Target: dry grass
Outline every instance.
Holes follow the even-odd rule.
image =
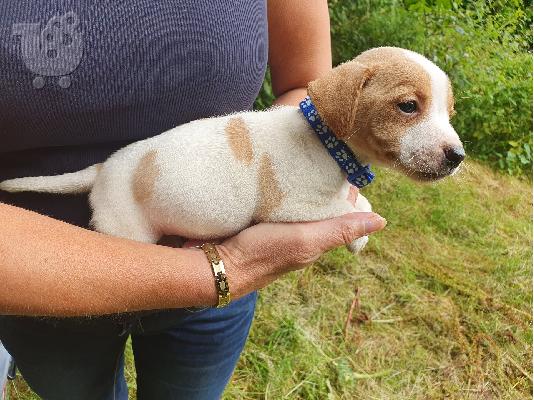
[[[392,173],[379,171],[377,180],[365,193],[380,213],[390,221],[385,231],[374,236],[361,257],[352,257],[344,248],[333,251],[305,271],[292,274],[262,291],[250,339],[224,399],[530,399],[532,389],[532,335],[531,324],[532,280],[532,188],[531,183],[498,175],[478,164],[468,163],[463,172],[454,178],[435,184],[420,186]],[[13,399],[34,399],[23,383],[19,379]],[[355,295],[354,288],[358,288],[358,301],[354,304],[351,321],[346,325],[347,316]],[[130,353],[127,373],[132,389],[135,385]]]

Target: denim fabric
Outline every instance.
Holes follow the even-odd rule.
[[[45,400],[128,400],[128,392],[124,376],[124,348],[127,338],[131,335],[137,373],[137,399],[142,400],[212,400],[220,398],[225,387],[229,380],[246,341],[253,317],[257,294],[252,293],[222,309],[187,310],[183,309],[158,312],[150,315],[128,317],[122,323],[113,318],[77,319],[42,319],[0,316],[0,339],[15,359],[23,376],[35,392]]]

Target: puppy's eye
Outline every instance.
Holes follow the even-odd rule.
[[[417,103],[414,101],[407,101],[409,102],[404,102],[400,103],[397,105],[400,110],[405,113],[410,114],[415,113],[413,112],[417,111]]]

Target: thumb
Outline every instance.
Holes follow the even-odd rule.
[[[348,245],[353,241],[359,238],[380,230],[386,226],[387,221],[378,214],[370,212],[357,212],[348,214],[325,221],[322,234],[323,238],[321,245],[324,251],[344,245]]]

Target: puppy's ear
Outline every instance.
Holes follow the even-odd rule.
[[[356,127],[354,126],[356,117],[358,103],[361,92],[366,84],[372,76],[371,69],[356,61],[350,61],[335,68],[327,74],[320,78],[309,83],[308,88],[308,93],[312,101],[316,107],[320,116],[326,123],[338,138],[343,139],[352,135]]]

